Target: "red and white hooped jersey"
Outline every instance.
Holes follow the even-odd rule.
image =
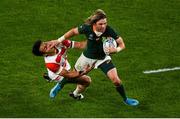
[[[48,76],[53,80],[59,81],[62,80],[63,77],[59,75],[63,68],[67,69],[65,70],[70,70],[71,67],[68,61],[67,60],[67,54],[66,56],[67,49],[63,47],[56,47],[56,48],[58,52],[56,55],[50,56],[45,56],[44,58],[46,67],[48,71]]]

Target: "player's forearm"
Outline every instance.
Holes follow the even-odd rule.
[[[57,39],[60,43],[61,42],[66,39],[68,39],[74,36],[79,34],[78,29],[79,28],[72,28],[72,29],[65,33],[64,35]]]
[[[117,49],[116,47],[116,52],[118,52],[124,49],[125,49],[125,45],[122,38],[120,36],[116,41],[118,45]]]
[[[65,39],[68,39],[76,35],[78,35],[78,33],[77,28],[72,28],[72,29],[68,31],[68,32],[64,34]]]
[[[64,75],[63,77],[68,78],[76,78],[80,76],[80,73],[77,71],[71,71],[65,74]]]

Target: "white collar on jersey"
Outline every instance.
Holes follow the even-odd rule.
[[[95,35],[99,37],[100,36],[104,33],[100,32],[94,30],[94,33],[97,34]]]

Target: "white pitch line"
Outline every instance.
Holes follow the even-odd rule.
[[[143,71],[144,75],[145,74],[157,73],[164,72],[177,70],[180,70],[180,67],[176,67],[172,68],[166,68],[162,69],[152,70]]]

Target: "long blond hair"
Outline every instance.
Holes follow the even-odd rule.
[[[95,23],[101,19],[107,18],[106,15],[106,13],[101,9],[97,9],[94,13],[85,20],[85,24],[87,24],[91,25]]]

